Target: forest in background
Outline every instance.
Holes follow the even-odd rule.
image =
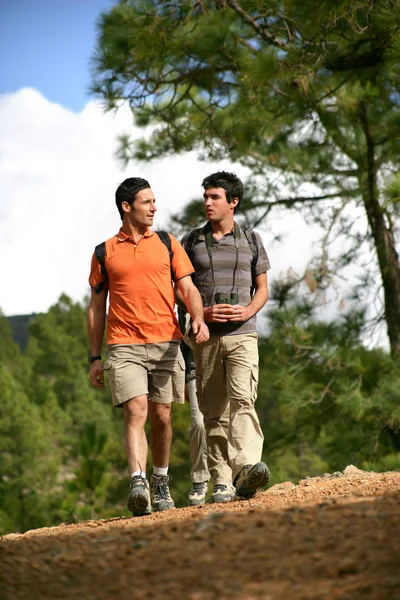
[[[23,352],[14,340],[9,318],[0,316],[0,534],[19,532],[62,523],[129,515],[126,505],[128,476],[123,445],[123,420],[121,411],[112,408],[109,390],[96,390],[88,378],[86,318],[86,302],[76,303],[64,294],[46,313],[24,317],[29,333]],[[383,471],[400,469],[400,368],[389,353],[381,349],[367,349],[362,343],[365,320],[363,311],[346,313],[331,322],[316,320],[312,305],[293,296],[281,303],[273,301],[267,311],[269,336],[260,338],[260,380],[257,407],[265,437],[264,458],[272,472],[271,484],[341,470],[350,463],[367,470]],[[190,411],[187,405],[173,407],[174,435],[170,468],[172,494],[178,507],[186,505],[186,497],[191,485],[188,437]],[[149,455],[148,471],[152,468]]]
[[[121,137],[117,155],[127,163],[194,151],[204,160],[230,159],[249,168],[239,219],[250,227],[265,227],[274,241],[274,219],[285,211],[295,211],[322,234],[304,273],[285,272],[272,288],[267,309],[267,334],[260,338],[260,378],[257,407],[265,437],[264,458],[272,470],[272,483],[341,470],[350,463],[367,470],[383,471],[400,469],[400,266],[399,255],[400,177],[400,4],[393,0],[200,0],[119,0],[99,16],[97,45],[93,57],[93,90],[107,111],[117,111],[123,103],[130,107],[134,124],[143,128],[143,140],[131,139],[130,132]],[[109,391],[94,390],[88,378],[86,319],[86,301],[75,303],[64,294],[46,313],[27,318],[29,337],[21,330],[20,347],[13,339],[8,318],[0,317],[0,534],[62,523],[129,514],[125,505],[128,487],[121,412],[112,409]],[[174,407],[170,489],[178,507],[184,505],[190,487],[188,439],[189,405]],[[170,230],[178,234],[198,225],[203,216],[202,200],[194,200],[172,219]],[[345,300],[332,321],[323,320],[318,309],[351,268]],[[386,329],[390,350],[373,348],[365,343],[376,326]]]

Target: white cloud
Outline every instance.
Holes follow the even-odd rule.
[[[82,300],[89,290],[87,281],[91,256],[95,245],[113,235],[121,224],[114,200],[115,189],[127,176],[142,176],[150,181],[158,202],[156,228],[165,228],[169,215],[202,192],[201,181],[209,173],[220,168],[233,170],[245,180],[247,173],[246,168],[226,162],[212,163],[198,161],[193,153],[144,164],[130,165],[124,172],[113,157],[116,145],[116,135],[132,131],[132,120],[129,110],[123,108],[114,116],[104,113],[96,103],[90,102],[80,114],[50,102],[35,90],[30,88],[0,97],[0,257],[2,281],[0,296],[0,307],[7,316],[45,311],[65,292],[76,301]],[[286,216],[272,225],[273,234],[290,231],[283,243],[271,245],[270,235],[261,232],[271,260],[270,282],[290,267],[296,270],[304,267],[310,255],[312,240],[308,231],[297,215]]]

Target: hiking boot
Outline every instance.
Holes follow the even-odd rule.
[[[216,484],[214,487],[213,492],[211,497],[211,501],[215,503],[227,503],[235,499],[235,491],[233,487],[234,486],[230,486],[222,484]]]
[[[245,465],[238,474],[235,479],[236,495],[240,497],[249,498],[253,496],[267,484],[270,478],[270,473],[266,464],[262,462],[259,462],[254,465]]]
[[[169,475],[157,475],[153,474],[151,478],[151,489],[150,493],[151,497],[151,503],[153,511],[161,511],[170,509],[174,507],[174,502],[171,497],[169,487]]]
[[[197,506],[205,503],[206,496],[208,491],[208,482],[207,481],[203,482],[194,482],[188,496],[189,505],[193,506]]]
[[[131,477],[130,490],[127,501],[127,506],[134,516],[143,516],[151,513],[150,495],[149,484],[146,478],[139,475]]]

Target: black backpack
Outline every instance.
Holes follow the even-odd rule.
[[[245,235],[252,254],[251,269],[252,284],[251,287],[251,296],[253,296],[255,290],[256,272],[256,267],[259,255],[259,251],[256,237],[253,230],[243,225],[238,225]],[[194,249],[199,236],[204,229],[205,226],[191,230],[185,242],[186,251],[191,261],[193,262],[194,254]]]
[[[101,271],[105,279],[96,286],[95,291],[96,293],[100,293],[103,289],[108,279],[107,271],[105,266],[106,248],[106,244],[104,241],[95,247],[95,254],[101,268]],[[167,248],[169,254],[171,266],[171,279],[174,280],[174,275],[172,267],[172,262],[173,254],[171,246],[171,241],[170,237],[168,233],[164,231],[156,231],[160,239]]]

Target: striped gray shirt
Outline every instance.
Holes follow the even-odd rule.
[[[206,244],[206,239],[207,223],[198,235],[194,249],[194,255],[190,257],[196,273],[192,276],[194,283],[199,290],[205,307],[216,304],[215,297],[216,291],[228,294],[232,292],[237,293],[239,297],[239,304],[246,306],[250,303],[252,279],[251,270],[252,252],[244,232],[240,228],[240,239],[236,240],[238,251],[238,259],[237,268],[235,274],[236,252],[234,229],[219,240],[213,238],[212,257],[214,275],[213,279],[211,266]],[[256,331],[256,316],[245,322],[231,323],[208,323],[210,334],[219,335],[242,334]],[[270,268],[270,263],[259,233],[255,232],[258,248],[258,258],[255,271],[256,275],[267,272]],[[186,234],[181,241],[183,246],[187,251],[187,242],[190,234]]]

